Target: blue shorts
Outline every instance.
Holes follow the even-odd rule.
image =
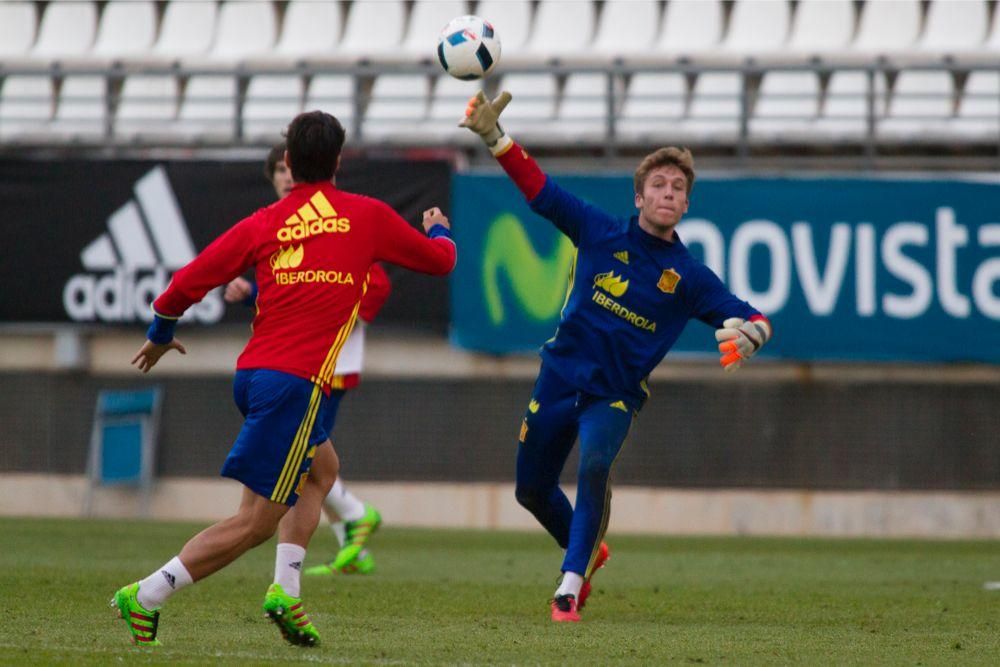
[[[320,422],[328,437],[332,438],[336,416],[338,411],[339,405],[342,399],[347,392],[347,389],[331,389],[327,404],[321,412],[321,420]]]
[[[233,386],[235,403],[245,418],[243,426],[221,470],[221,475],[239,481],[256,493],[275,502],[294,506],[306,480],[317,446],[329,438],[324,424],[327,420],[325,412],[332,406],[318,385],[293,375],[266,369],[237,370]]]

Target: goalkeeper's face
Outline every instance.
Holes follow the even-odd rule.
[[[658,235],[671,234],[673,229],[688,210],[687,179],[683,171],[675,165],[666,165],[651,170],[643,183],[642,192],[635,195],[635,204],[640,213],[640,223],[651,226],[650,230]]]

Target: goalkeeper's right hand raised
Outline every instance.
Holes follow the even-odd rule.
[[[512,98],[509,92],[503,91],[494,99],[490,102],[480,89],[470,100],[465,112],[466,119],[459,123],[459,127],[466,127],[478,134],[494,155],[505,148],[511,141],[506,135],[498,122],[499,117]]]

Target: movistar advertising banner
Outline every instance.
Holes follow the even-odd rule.
[[[737,294],[770,316],[777,334],[764,351],[769,356],[808,360],[1000,361],[1000,179],[699,178],[692,194],[690,210],[678,229],[683,242]],[[503,175],[458,175],[453,184],[453,212],[460,259],[452,281],[452,334],[455,344],[471,349],[499,353],[536,349],[555,332],[575,249],[550,223],[531,212],[517,188]],[[624,216],[634,214],[631,174],[616,176],[555,176],[564,187],[610,212]],[[711,329],[693,320],[671,353],[715,354],[715,343]],[[577,285],[595,280],[593,276],[576,276]]]
[[[172,274],[233,224],[275,199],[273,188],[263,175],[264,150],[259,161],[159,160],[0,160],[0,224],[8,249],[0,266],[0,322],[70,322],[100,325],[140,325],[151,320],[150,301],[166,288]],[[346,159],[337,181],[339,187],[385,200],[413,224],[419,224],[424,210],[433,206],[448,207],[451,165],[442,160],[361,159]],[[377,320],[444,330],[447,322],[447,282],[387,265],[394,290]],[[186,313],[187,322],[208,325],[223,321],[246,323],[251,319],[251,308],[225,304],[218,289]]]

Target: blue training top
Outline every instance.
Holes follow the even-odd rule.
[[[637,216],[618,218],[576,197],[547,176],[543,189],[529,203],[532,210],[553,222],[578,248],[570,276],[569,291],[555,335],[541,347],[542,361],[576,389],[596,396],[623,398],[635,409],[639,409],[649,393],[645,380],[674,344],[690,319],[695,318],[719,329],[726,318],[737,317],[748,319],[760,312],[733,295],[707,266],[692,256],[676,234],[670,243],[641,230]]]

